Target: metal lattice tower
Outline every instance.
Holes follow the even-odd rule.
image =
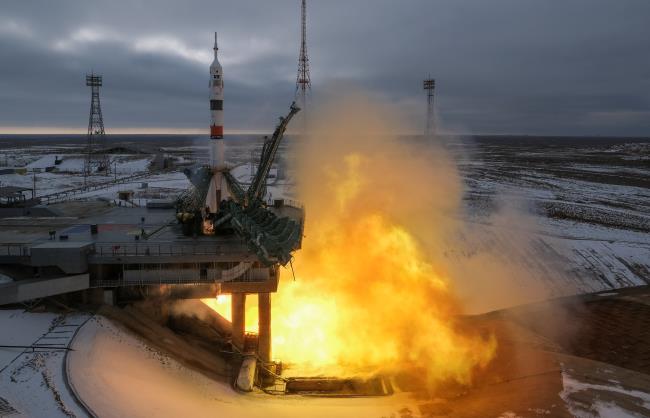
[[[110,163],[106,152],[105,133],[103,119],[100,104],[99,89],[102,85],[102,76],[92,73],[86,76],[86,85],[91,87],[91,104],[87,135],[87,143],[86,156],[84,164],[84,180],[95,171],[102,172],[107,175],[110,174]]]
[[[305,109],[307,97],[311,90],[311,84],[309,66],[309,61],[307,52],[306,29],[306,0],[302,0],[301,5],[301,45],[298,66],[298,72],[296,82],[296,101],[301,108]]]
[[[435,123],[434,104],[434,100],[435,80],[430,78],[423,81],[423,86],[427,93],[427,106],[426,125],[425,136],[429,138],[435,135]]]

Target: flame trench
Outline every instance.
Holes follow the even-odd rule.
[[[461,308],[453,293],[453,279],[446,276],[444,266],[435,265],[411,231],[416,218],[427,219],[418,225],[436,229],[442,218],[433,213],[422,217],[420,213],[438,212],[441,206],[430,207],[427,197],[412,199],[433,178],[441,178],[453,183],[458,181],[455,172],[431,173],[443,166],[404,151],[404,144],[377,134],[374,130],[386,123],[386,112],[375,108],[365,99],[354,98],[321,111],[323,130],[315,121],[314,134],[301,145],[299,169],[300,193],[308,211],[303,248],[297,252],[293,264],[297,280],[292,281],[290,271],[285,271],[272,305],[272,357],[287,365],[287,374],[294,375],[354,376],[394,372],[406,367],[425,369],[429,384],[452,380],[464,384],[470,383],[473,371],[486,365],[494,355],[497,343],[492,335],[484,336],[457,323]],[[445,194],[442,208],[457,209],[460,195],[455,189]],[[257,315],[247,311],[247,330],[253,331]],[[246,303],[254,310],[256,303]],[[329,122],[337,120],[336,128]]]
[[[339,190],[339,214],[324,222],[315,219],[306,226],[308,237],[294,264],[298,276],[296,282],[284,281],[273,300],[273,357],[287,362],[301,374],[345,375],[394,371],[407,365],[426,368],[430,381],[451,379],[468,384],[474,367],[486,364],[493,354],[495,341],[461,333],[454,324],[460,309],[451,293],[448,280],[428,262],[411,234],[379,211],[350,215],[345,202],[358,196],[363,182],[359,171],[362,165],[359,155],[349,155],[350,174],[357,176]]]

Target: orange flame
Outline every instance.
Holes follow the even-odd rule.
[[[461,186],[452,163],[405,151],[405,144],[379,136],[373,131],[390,122],[389,112],[382,112],[366,99],[338,102],[317,114],[324,119],[320,131],[316,120],[313,137],[305,139],[300,157],[301,196],[308,210],[303,246],[293,262],[297,279],[291,282],[291,272],[285,271],[278,292],[272,296],[272,342],[273,358],[284,362],[290,375],[329,375],[346,376],[398,370],[407,365],[426,369],[429,382],[433,384],[450,380],[469,384],[473,370],[487,364],[495,354],[496,342],[492,335],[486,337],[459,327],[457,318],[461,311],[443,267],[434,263],[410,231],[421,225],[435,229],[445,229],[442,213],[458,211]],[[445,179],[438,187],[442,198],[434,198],[425,192],[435,186],[426,182],[433,178]]]
[[[330,218],[327,225],[314,218],[305,228],[309,235],[297,256],[294,265],[299,277],[295,282],[284,281],[273,299],[273,357],[289,364],[291,374],[346,375],[395,370],[408,364],[426,368],[431,382],[453,379],[461,383],[468,383],[473,369],[488,362],[494,354],[495,340],[462,334],[455,325],[459,307],[450,291],[448,280],[427,261],[414,238],[403,228],[393,223],[384,215],[374,212],[345,216],[346,203],[364,183],[358,172],[361,158],[358,154],[346,157],[350,178],[338,190],[337,203],[341,209],[339,217]]]
[[[232,321],[231,295],[222,294],[214,298],[207,298],[201,299],[203,303],[219,314],[228,321]],[[258,314],[257,295],[248,295],[246,302],[245,329],[246,333],[257,333],[259,329],[258,322]]]

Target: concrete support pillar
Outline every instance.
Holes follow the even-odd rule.
[[[82,299],[82,303],[86,304],[97,305],[101,305],[104,301],[104,288],[91,288],[83,290]]]
[[[110,289],[105,289],[103,293],[103,303],[110,306],[114,306],[115,304],[115,294],[114,290]]]
[[[267,362],[271,361],[271,293],[258,293],[258,324],[259,328],[258,337],[258,354],[262,361]]]
[[[245,309],[246,293],[232,293],[231,298],[231,307],[232,329],[232,344],[242,352],[244,349],[245,327]]]

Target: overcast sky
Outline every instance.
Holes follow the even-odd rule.
[[[308,0],[308,47],[315,100],[339,84],[367,89],[379,99],[399,104],[409,115],[415,130],[423,130],[425,103],[422,81],[429,73],[437,80],[436,98],[438,117],[447,129],[478,133],[504,133],[598,135],[650,135],[650,1],[646,0]],[[86,130],[90,98],[84,75],[92,70],[103,74],[102,106],[107,131],[134,130],[200,130],[208,125],[208,68],[212,58],[213,31],[219,31],[220,56],[225,78],[225,129],[243,131],[272,130],[277,116],[284,114],[294,95],[300,32],[298,0],[181,1],[177,0],[0,0],[0,133],[28,128]]]

